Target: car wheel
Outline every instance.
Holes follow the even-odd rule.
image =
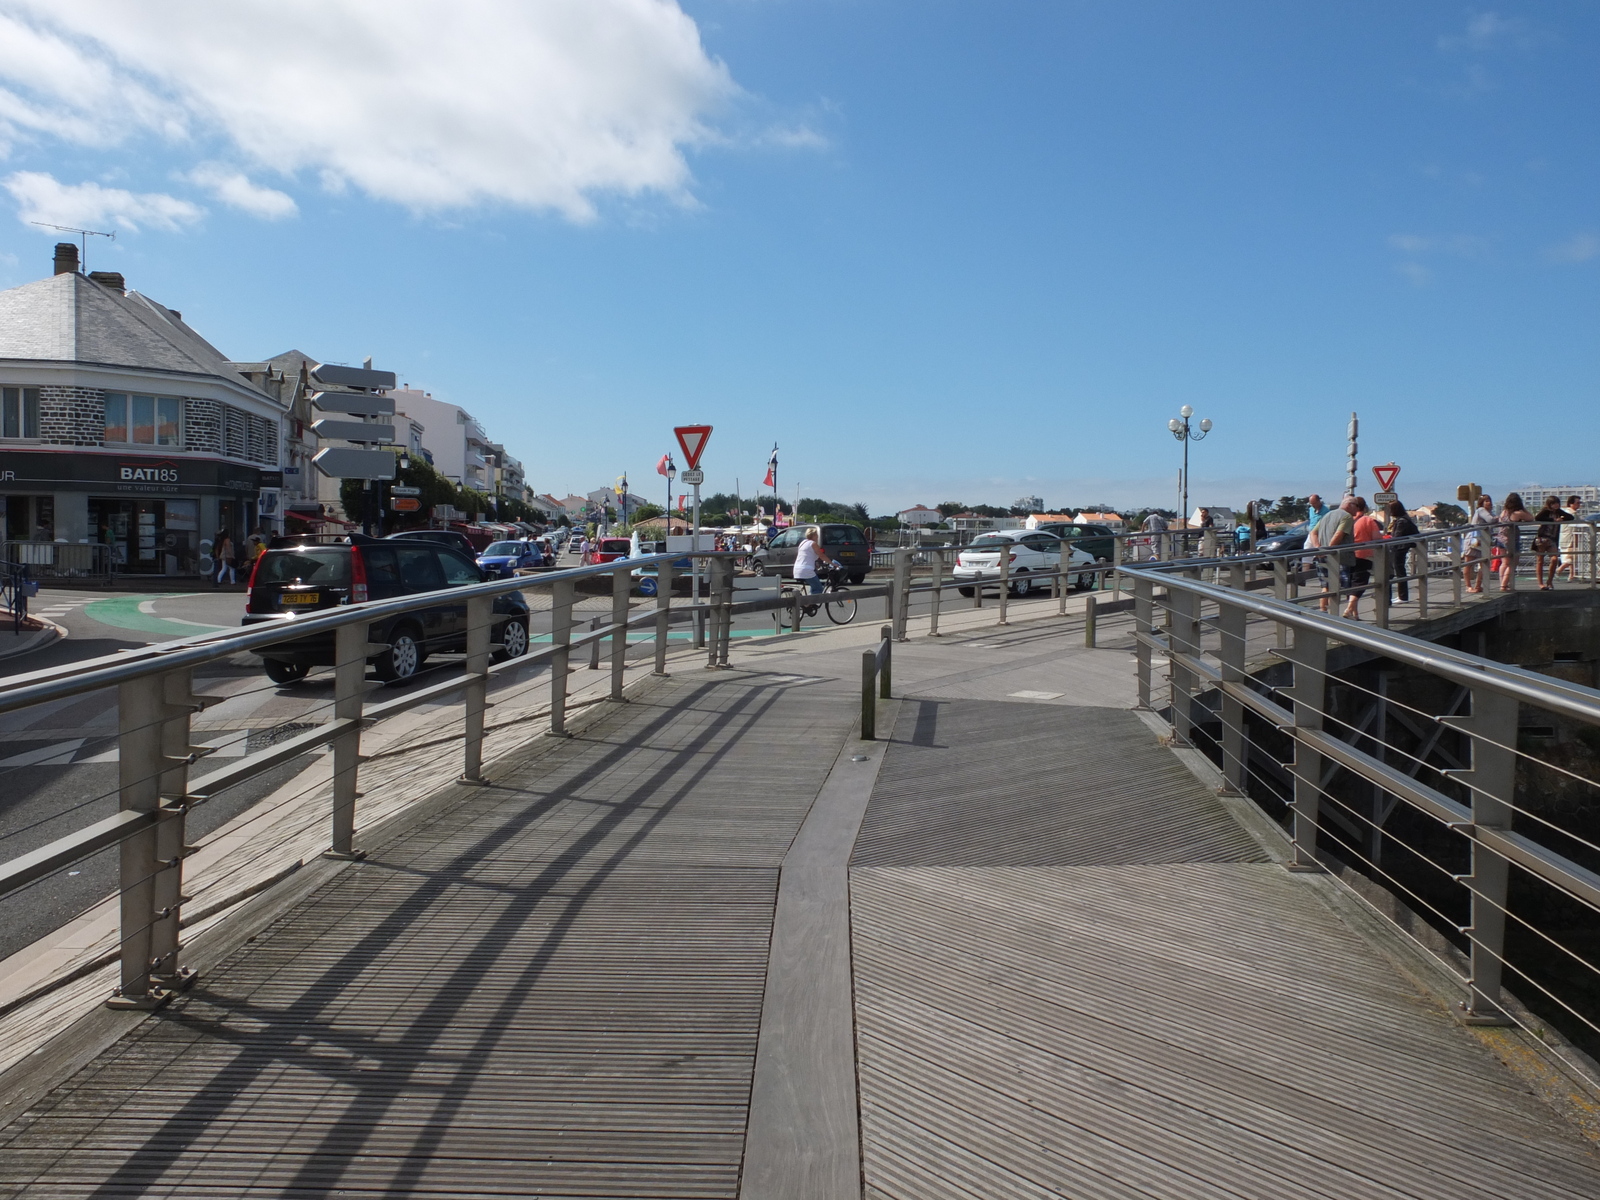
[[[1032,589],[1032,580],[1026,577],[1026,572],[1022,570],[1017,578],[1012,581],[1009,589],[1013,597],[1022,597],[1028,595]]]
[[[958,589],[960,595],[967,598],[971,598],[975,593],[975,588],[963,586]]]
[[[268,679],[277,684],[291,684],[305,678],[310,668],[305,666],[268,659],[264,661],[264,669]]]
[[[1074,578],[1073,586],[1075,591],[1084,591],[1088,590],[1092,582],[1092,576],[1080,574]]]
[[[852,585],[858,586],[862,584],[866,577],[864,572],[860,573],[853,573],[849,575],[848,582]]]
[[[525,620],[520,617],[512,617],[502,628],[500,636],[501,649],[494,655],[497,662],[521,657],[527,653],[529,646],[529,635]]]
[[[401,626],[390,632],[388,648],[379,655],[375,661],[376,674],[380,680],[387,683],[404,682],[415,676],[421,664],[422,654],[416,631],[412,626]]]
[[[652,597],[658,595],[658,583],[656,579],[646,577],[641,579],[638,586],[641,595],[647,597]]]
[[[768,571],[765,562],[761,560],[753,560],[750,567],[753,574],[759,577],[768,575]]]

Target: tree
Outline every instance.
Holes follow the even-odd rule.
[[[966,511],[966,505],[960,502],[947,501],[935,505],[936,509],[943,517],[948,518],[956,515],[962,512]]]
[[[402,527],[427,518],[430,509],[437,505],[456,505],[457,489],[453,483],[441,475],[426,460],[417,455],[408,459],[409,465],[403,470],[397,469],[394,481],[375,481],[373,503],[382,503],[385,509],[393,510],[388,488],[396,484],[419,489],[419,509],[413,514],[387,512],[380,520],[378,513],[368,514],[365,509],[369,496],[363,479],[343,479],[340,485],[340,503],[349,518],[364,523],[368,518],[377,520],[380,532],[385,524]]]
[[[663,515],[664,509],[657,505],[646,503],[630,511],[630,518],[635,523],[647,520]]]
[[[1443,525],[1447,527],[1455,527],[1467,524],[1468,515],[1462,507],[1454,503],[1443,501],[1437,501],[1434,507],[1434,516]]]
[[[1306,520],[1309,512],[1309,497],[1282,496],[1274,505],[1263,499],[1257,502],[1268,507],[1258,509],[1258,514],[1262,520],[1277,523],[1296,523]]]

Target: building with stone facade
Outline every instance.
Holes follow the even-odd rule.
[[[251,530],[272,525],[282,481],[280,462],[285,406],[275,395],[248,380],[174,311],[127,287],[120,273],[78,271],[78,247],[63,242],[56,247],[53,276],[0,293],[0,526],[8,543],[26,543],[13,557],[45,567],[59,563],[108,564],[114,571],[155,575],[197,575],[210,570],[213,533],[224,528],[239,547]],[[105,546],[105,551],[59,550],[63,547]]]

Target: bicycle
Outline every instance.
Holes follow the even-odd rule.
[[[835,625],[846,625],[853,621],[857,613],[857,601],[841,583],[847,578],[847,570],[835,561],[822,574],[826,584],[820,593],[811,593],[798,582],[783,585],[782,594],[786,600],[797,592],[810,596],[812,600],[801,604],[801,614],[806,617],[815,616],[820,608]],[[778,610],[780,623],[783,628],[790,628],[794,623],[795,611],[792,601]]]

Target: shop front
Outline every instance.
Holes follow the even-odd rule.
[[[93,451],[0,451],[0,503],[4,504],[7,540],[102,545],[114,573],[194,577],[213,571],[213,540],[225,530],[236,548],[243,547],[248,534],[259,527],[261,488],[280,485],[277,473],[223,460],[177,456],[144,456]]]

